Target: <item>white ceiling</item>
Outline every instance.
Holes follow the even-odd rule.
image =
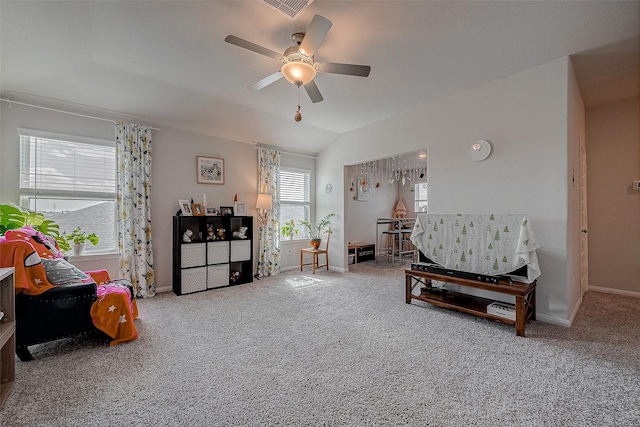
[[[0,1],[0,91],[15,99],[49,98],[46,103],[104,113],[116,112],[137,118],[141,123],[182,129],[242,142],[257,142],[316,153],[340,134],[400,114],[438,100],[567,55],[572,55],[585,102],[588,107],[640,94],[640,1],[513,1],[509,2],[461,1],[315,1],[292,20],[261,1],[104,1],[40,2]],[[291,44],[291,33],[304,30],[315,13],[332,20],[333,27],[315,54],[316,60],[371,65],[369,78],[319,73],[315,81],[326,100],[312,105],[303,89],[300,93],[303,121],[297,124],[293,119],[297,104],[297,88],[283,79],[255,93],[246,87],[279,69],[278,61],[223,42],[230,33],[280,53]]]

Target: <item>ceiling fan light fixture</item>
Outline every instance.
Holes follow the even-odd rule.
[[[316,74],[316,70],[312,65],[302,61],[292,61],[284,64],[281,69],[282,75],[291,83],[295,85],[304,85],[312,81]]]

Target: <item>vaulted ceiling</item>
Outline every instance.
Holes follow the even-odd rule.
[[[242,142],[257,142],[317,153],[340,134],[407,112],[438,100],[567,55],[572,56],[583,97],[588,107],[640,94],[640,1],[522,1],[500,2],[472,1],[314,1],[292,20],[263,1],[98,1],[45,2],[0,1],[0,88],[2,96],[109,115],[114,112],[134,117],[142,123],[175,128]],[[283,79],[255,92],[246,87],[279,69],[278,61],[223,42],[229,33],[281,53],[292,44],[291,34],[305,30],[315,13],[332,20],[333,26],[315,54],[316,61],[364,64],[372,66],[369,78],[319,73],[315,80],[325,100],[312,105],[303,89],[300,93],[303,121],[297,124],[293,119],[298,103],[298,89]]]

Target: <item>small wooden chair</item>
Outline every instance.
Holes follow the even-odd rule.
[[[326,244],[324,249],[319,248],[317,249],[312,248],[300,249],[300,271],[303,271],[303,267],[307,265],[312,265],[312,274],[315,274],[316,268],[326,267],[327,270],[329,270],[328,254],[329,243],[331,234],[331,228],[327,236]],[[304,263],[304,254],[306,253],[312,254],[312,262],[308,263]],[[325,257],[325,264],[319,265],[319,255],[324,253]]]

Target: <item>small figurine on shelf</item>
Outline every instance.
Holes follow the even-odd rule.
[[[209,241],[215,241],[216,239],[215,232],[214,234],[214,229],[212,225],[208,225],[207,228],[207,235],[206,239]]]
[[[241,228],[237,231],[234,231],[232,234],[234,238],[239,239],[247,239],[246,232],[248,228],[249,227],[239,227]]]
[[[190,229],[188,229],[184,232],[183,237],[183,242],[190,242],[192,241],[193,233]]]
[[[230,277],[232,283],[233,283],[237,282],[240,278],[240,273],[237,271],[233,271]]]
[[[225,229],[223,228],[218,228],[217,231],[217,239],[220,240],[225,240]]]

